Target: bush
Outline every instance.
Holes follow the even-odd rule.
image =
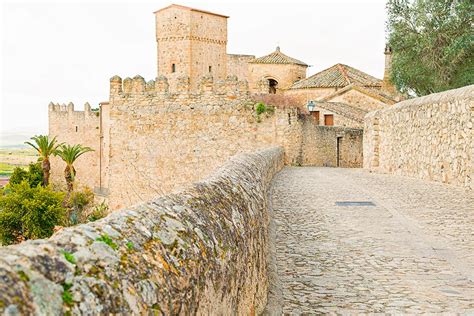
[[[94,195],[90,188],[85,187],[82,191],[75,191],[71,192],[69,199],[67,204],[69,209],[68,220],[68,226],[74,225],[87,222],[88,212],[88,207],[92,205],[94,200]]]
[[[266,107],[264,103],[261,102],[256,105],[256,111],[257,115],[259,115],[265,112],[266,112]]]
[[[13,171],[13,172],[9,179],[9,184],[13,185],[18,184],[19,184],[23,181],[27,180],[28,178],[28,172],[24,169],[20,167],[16,167]]]
[[[27,171],[20,167],[16,167],[13,172],[9,180],[9,184],[15,185],[19,184],[23,181],[27,181],[30,185],[30,187],[35,187],[39,184],[42,184],[43,180],[43,173],[41,163],[30,163],[28,167],[28,171]]]
[[[108,205],[104,202],[100,203],[102,204],[97,205],[93,208],[91,213],[88,215],[87,220],[92,222],[102,218],[106,216],[108,212]]]
[[[66,210],[62,205],[65,194],[61,192],[53,192],[48,188],[44,188],[40,186],[33,187],[25,180],[18,184],[10,184],[9,189],[4,191],[4,194],[0,198],[0,242],[5,245],[19,242],[25,239],[47,238],[53,234],[53,228],[58,225],[62,225],[65,221],[66,214]]]

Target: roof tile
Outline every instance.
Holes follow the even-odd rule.
[[[356,84],[367,87],[381,87],[382,80],[378,79],[352,67],[342,64],[337,64],[331,67],[293,84],[290,89],[324,88],[344,87],[351,84]]]
[[[254,60],[250,61],[250,63],[264,64],[295,64],[304,66],[308,66],[307,64],[299,60],[293,58],[286,55],[281,52],[279,47],[277,47],[275,51],[268,55],[254,59]]]

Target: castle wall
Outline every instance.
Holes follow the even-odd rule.
[[[340,95],[338,95],[330,99],[327,99],[327,101],[332,102],[339,102],[346,103],[351,105],[356,106],[367,111],[372,111],[376,110],[381,109],[388,105],[379,100],[358,91],[354,89],[352,89]]]
[[[0,283],[0,313],[24,315],[151,315],[261,315],[266,305],[268,284],[267,262],[269,210],[269,194],[272,178],[283,167],[283,151],[277,147],[234,157],[208,179],[188,186],[179,193],[161,197],[135,207],[118,211],[98,221],[64,229],[47,240],[37,240],[0,248],[2,279]],[[65,301],[65,284],[71,284],[67,289],[71,299]],[[65,252],[75,259],[73,264],[65,258]],[[97,240],[106,236],[110,239],[109,243]]]
[[[293,64],[271,64],[249,63],[249,84],[253,92],[260,92],[258,85],[259,81],[263,79],[275,79],[278,83],[277,89],[277,93],[282,93],[283,90],[287,89],[295,82],[301,79],[306,78],[306,66],[304,66]]]
[[[293,98],[298,101],[300,105],[305,105],[310,101],[320,100],[325,97],[335,92],[337,90],[334,88],[314,88],[312,89],[292,89],[285,91],[285,95],[287,95]]]
[[[249,81],[249,61],[254,60],[256,56],[250,55],[227,54],[227,73],[233,75],[237,76],[239,80],[245,80]]]
[[[474,85],[404,101],[385,109],[372,112],[367,115],[365,120],[364,151],[364,167],[373,171],[384,172],[421,178],[473,188],[474,166],[474,139],[473,135],[474,115]]]
[[[238,82],[235,77],[229,77],[223,86],[220,82],[213,83],[212,78],[202,78],[199,89],[200,93],[190,93],[187,81],[183,80],[180,92],[170,92],[164,83],[156,82],[154,91],[130,92],[137,86],[144,87],[140,79],[135,79],[127,89],[119,81],[111,83],[111,92],[110,107],[110,118],[112,126],[110,133],[109,201],[112,209],[134,204],[177,189],[188,183],[201,179],[209,174],[231,156],[240,152],[249,151],[275,144],[281,145],[285,148],[286,160],[290,163],[295,160],[293,156],[297,154],[293,137],[298,137],[298,131],[293,128],[298,125],[297,109],[277,111],[272,115],[263,114],[257,119],[254,108],[254,103],[248,93],[248,89],[244,82]]]
[[[77,185],[93,188],[99,185],[100,126],[99,112],[93,112],[87,103],[84,111],[75,111],[72,102],[68,105],[49,104],[49,137],[57,137],[58,142],[64,142],[72,145],[77,144],[90,147],[95,151],[89,152],[79,157],[74,164],[77,173],[75,181]],[[58,157],[51,157],[51,182],[65,188],[64,170],[67,165]]]

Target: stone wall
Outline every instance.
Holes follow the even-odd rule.
[[[254,55],[231,54],[227,54],[227,73],[237,76],[239,80],[249,80],[249,66],[248,62],[256,58]]]
[[[91,111],[90,105],[86,103],[84,107],[84,111],[74,111],[74,104],[62,105],[50,103],[49,108],[49,137],[57,137],[58,142],[64,142],[72,145],[77,144],[90,147],[95,150],[85,154],[78,158],[74,165],[77,172],[76,182],[81,185],[89,186],[91,189],[99,185],[99,180],[100,168],[99,164],[100,150],[100,119],[98,111]],[[66,164],[58,157],[51,157],[51,182],[65,187],[64,172]]]
[[[210,77],[201,79],[198,93],[189,93],[189,81],[184,80],[180,86],[182,91],[169,91],[165,79],[161,78],[152,86],[145,87],[143,79],[138,77],[130,82],[122,82],[116,78],[111,80],[110,113],[110,144],[109,183],[105,185],[110,193],[109,199],[111,210],[145,201],[158,194],[168,193],[207,176],[231,156],[240,152],[281,144],[285,148],[287,162],[292,163],[297,152],[294,148],[298,144],[294,139],[297,135],[298,114],[297,109],[291,108],[279,110],[272,114],[263,114],[258,118],[254,109],[255,103],[249,94],[246,84],[235,77],[230,77],[224,82],[216,82]]]
[[[344,167],[353,168],[358,168],[362,167],[363,159],[362,155],[363,129],[355,129],[331,126],[319,126],[313,123],[309,117],[303,122],[301,157],[301,165],[306,166]]]
[[[367,115],[365,120],[364,143],[364,167],[370,170],[410,176],[473,188],[474,166],[474,140],[473,135],[474,85],[462,88],[434,94],[401,102],[389,108],[372,112]]]
[[[151,315],[156,314],[181,315],[251,315],[260,314],[265,307],[267,293],[268,191],[273,175],[283,167],[283,151],[277,147],[234,157],[209,178],[187,188],[179,193],[158,198],[133,208],[118,211],[99,221],[65,229],[47,240],[28,241],[18,245],[0,248],[0,313],[7,315],[60,315],[64,314],[107,315]]]

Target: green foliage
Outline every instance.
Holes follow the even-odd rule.
[[[257,115],[256,119],[259,124],[262,120],[260,116],[261,114],[265,113],[269,114],[273,114],[275,110],[276,109],[272,106],[264,104],[266,103],[260,102],[256,104],[255,109]]]
[[[27,282],[30,280],[28,276],[24,271],[20,270],[18,271],[17,272],[17,273],[22,281]]]
[[[87,222],[88,214],[87,215],[88,210],[88,206],[92,205],[94,200],[94,194],[87,186],[84,190],[80,191],[74,191],[70,194],[67,205],[69,210],[68,215],[68,226],[74,225]]]
[[[109,246],[113,249],[115,250],[118,249],[118,245],[115,243],[113,241],[108,235],[109,234],[103,234],[98,238],[97,237],[96,241],[103,242]]]
[[[134,248],[134,247],[133,243],[129,241],[129,242],[126,243],[126,245],[129,250],[133,250]]]
[[[262,113],[266,112],[266,107],[264,103],[260,102],[261,103],[257,103],[256,107],[256,111],[257,115],[264,114]]]
[[[474,7],[471,0],[448,1],[444,0],[389,0],[387,4],[388,16],[387,28],[389,44],[393,51],[392,60],[392,80],[400,91],[418,95],[423,95],[469,85],[474,83],[474,35],[472,28],[474,21]]]
[[[64,251],[61,252],[64,256],[67,261],[73,264],[76,264],[76,260],[73,254],[70,253],[64,250]]]
[[[18,184],[22,182],[23,181],[27,181],[28,177],[28,173],[25,169],[20,167],[15,167],[9,179],[9,183],[12,184]]]
[[[56,152],[56,153],[68,166],[72,166],[75,161],[82,155],[87,152],[94,151],[92,148],[83,146],[80,144],[71,145],[67,144],[63,144],[61,145],[60,145]]]
[[[64,193],[60,192],[54,192],[47,188],[39,186],[32,188],[26,180],[18,184],[14,184],[9,187],[0,198],[0,242],[5,245],[18,242],[27,239],[46,238],[52,235],[54,226],[63,224],[65,219],[66,211],[62,204],[64,197]]]
[[[14,185],[19,184],[23,181],[27,181],[31,187],[35,187],[43,182],[43,175],[42,168],[40,163],[30,163],[27,170],[20,167],[16,167],[13,172],[9,180],[9,183]]]
[[[37,151],[41,158],[48,158],[56,153],[56,150],[61,144],[58,143],[56,137],[55,137],[51,140],[49,140],[49,136],[47,135],[37,135],[33,137],[30,138],[34,141],[32,142],[25,142],[25,144],[27,144],[34,148]]]
[[[35,187],[43,182],[43,171],[41,165],[42,164],[38,162],[36,163],[30,163],[28,167],[28,183],[29,181],[31,187]]]
[[[92,222],[102,218],[106,216],[109,208],[107,204],[105,202],[101,202],[100,204],[95,206],[90,214],[89,214],[87,219]]]
[[[62,298],[65,305],[71,306],[73,303],[73,299],[72,294],[70,291],[72,284],[70,283],[64,283],[63,286],[63,291]]]

